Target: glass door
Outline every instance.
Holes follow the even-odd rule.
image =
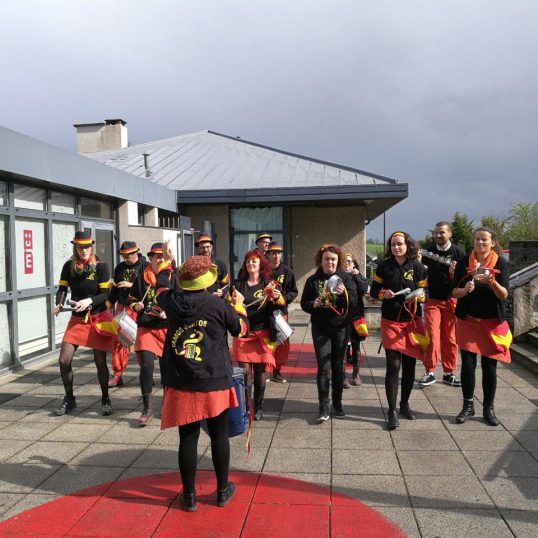
[[[90,221],[82,221],[81,224],[84,230],[90,231],[95,242],[94,248],[94,252],[101,261],[107,263],[112,274],[115,266],[116,254],[115,228],[114,224]]]

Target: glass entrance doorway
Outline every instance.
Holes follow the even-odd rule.
[[[91,221],[82,221],[81,224],[85,231],[90,231],[95,242],[94,249],[95,253],[101,261],[107,263],[112,274],[114,270],[116,258],[115,226],[111,223],[106,223]]]

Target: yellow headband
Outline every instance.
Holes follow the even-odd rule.
[[[398,232],[394,232],[391,237],[398,236],[398,235],[404,237],[405,239],[405,235],[404,232],[396,231]]]

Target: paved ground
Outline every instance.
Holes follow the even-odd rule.
[[[491,429],[478,417],[464,425],[455,425],[453,418],[461,408],[461,390],[438,383],[423,390],[415,389],[410,400],[419,420],[402,422],[400,429],[388,433],[385,422],[384,360],[377,352],[379,341],[375,336],[367,340],[367,360],[362,369],[363,385],[344,391],[346,418],[316,425],[317,408],[314,361],[304,314],[295,311],[292,319],[297,331],[293,334],[294,350],[288,368],[289,384],[268,383],[264,420],[254,424],[251,456],[246,462],[243,438],[232,439],[232,466],[241,476],[269,480],[269,475],[308,482],[327,491],[327,505],[343,494],[377,510],[410,536],[442,537],[461,536],[538,536],[538,377],[516,366],[500,367],[496,407],[502,426]],[[110,482],[159,473],[177,472],[177,431],[160,432],[157,419],[141,430],[136,423],[140,408],[136,361],[132,359],[125,377],[127,385],[111,392],[115,414],[101,418],[95,369],[87,353],[80,353],[75,362],[75,378],[78,407],[75,414],[57,418],[51,414],[63,392],[56,363],[0,381],[0,520],[5,520],[19,513],[77,491]],[[333,524],[328,532],[332,537],[344,535],[343,529],[361,531],[360,511],[351,510],[339,515],[340,532]],[[200,469],[211,469],[210,449],[205,435],[200,442]],[[290,517],[307,522],[311,516],[304,505],[292,503]],[[258,536],[270,535],[272,517],[268,511]],[[159,409],[161,391],[157,390],[157,405]],[[480,388],[476,398],[481,401]]]

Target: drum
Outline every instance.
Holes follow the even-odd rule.
[[[135,320],[124,310],[118,314],[114,317],[114,321],[118,327],[118,340],[122,346],[128,348],[133,345],[136,339],[137,329],[137,325]]]
[[[280,345],[284,343],[293,333],[293,328],[292,328],[279,310],[273,311],[275,325],[277,332],[277,344]]]

